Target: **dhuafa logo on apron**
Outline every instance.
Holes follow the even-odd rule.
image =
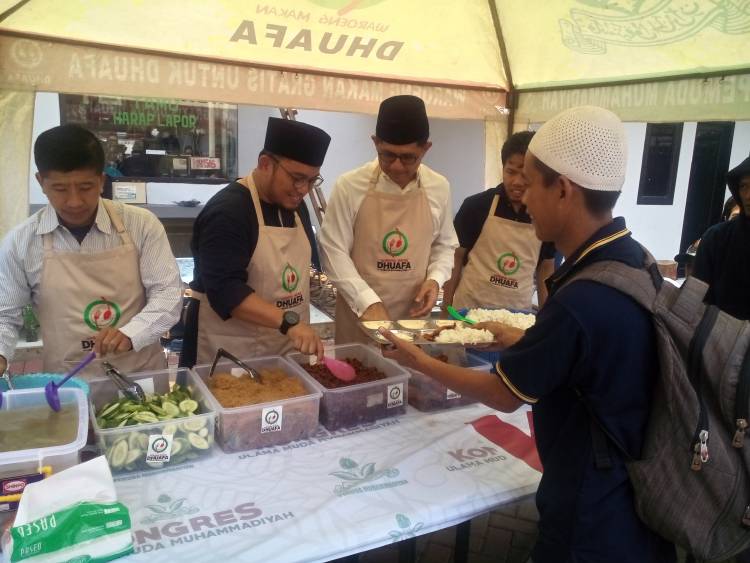
[[[521,260],[512,252],[507,252],[498,257],[497,264],[499,271],[508,276],[512,276],[517,272],[521,265]]]
[[[300,276],[296,269],[288,263],[287,263],[285,267],[282,272],[282,286],[284,290],[290,293],[294,291],[297,287],[299,282]]]
[[[86,307],[83,314],[83,318],[86,324],[93,330],[99,331],[103,328],[116,326],[121,316],[121,308],[115,303],[103,297],[102,298],[91,302]]]
[[[408,237],[397,228],[385,234],[382,243],[382,247],[385,252],[391,256],[396,257],[404,253],[408,247]]]
[[[387,233],[382,240],[381,246],[383,251],[390,257],[377,260],[377,270],[391,272],[405,272],[413,270],[409,258],[398,258],[405,253],[409,245],[408,236],[399,230],[399,228],[395,228]]]

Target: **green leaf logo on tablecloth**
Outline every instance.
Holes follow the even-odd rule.
[[[162,520],[168,520],[198,512],[200,509],[194,506],[186,505],[186,498],[172,499],[168,494],[161,494],[157,500],[157,504],[145,505],[150,512],[149,516],[140,521],[144,524],[150,524]]]
[[[369,462],[361,464],[349,458],[341,458],[339,461],[340,470],[334,471],[328,474],[344,481],[335,486],[334,493],[338,496],[365,492],[384,488],[388,488],[405,484],[406,480],[384,482],[376,485],[368,485],[370,482],[378,480],[389,480],[398,477],[400,473],[398,469],[394,468],[389,468],[377,470],[375,462]]]
[[[389,531],[389,535],[394,543],[406,539],[415,537],[424,525],[422,522],[416,523],[413,527],[410,519],[406,516],[400,513],[395,516],[399,530],[393,530]]]

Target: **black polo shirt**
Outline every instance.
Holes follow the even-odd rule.
[[[206,294],[209,302],[218,315],[225,320],[231,317],[231,311],[255,290],[248,283],[247,268],[257,246],[259,231],[258,220],[249,190],[235,181],[218,192],[208,202],[195,221],[191,245],[195,267],[190,288]],[[294,228],[294,212],[260,200],[266,226]],[[314,265],[318,266],[317,251],[308,210],[303,201],[297,210],[311,245]]]
[[[622,457],[611,447],[615,465],[610,471],[594,467],[589,414],[574,392],[576,387],[588,398],[599,418],[634,458],[640,455],[651,399],[653,383],[659,375],[655,333],[650,314],[629,297],[619,291],[591,281],[578,281],[559,289],[570,275],[594,261],[615,260],[640,268],[644,257],[642,249],[631,237],[622,218],[617,218],[581,246],[549,280],[550,297],[538,315],[536,323],[517,344],[503,353],[497,367],[499,375],[519,398],[533,405],[536,440],[544,472],[537,495],[540,535],[532,556],[535,563],[589,562],[594,563],[667,563],[675,560],[674,547],[646,528],[636,515],[633,492]]]
[[[523,205],[517,213],[506,195],[503,183],[495,187],[469,197],[464,200],[454,219],[454,225],[459,241],[459,246],[467,250],[466,262],[470,252],[473,248],[480,235],[486,219],[490,211],[494,195],[501,195],[495,212],[495,216],[510,220],[528,224],[532,222]],[[552,259],[555,255],[555,248],[553,243],[544,242],[541,246],[539,260]]]

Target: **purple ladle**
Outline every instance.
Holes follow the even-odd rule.
[[[69,379],[78,373],[90,363],[96,356],[95,352],[92,351],[84,357],[82,361],[76,366],[58,383],[51,381],[45,385],[45,396],[49,405],[54,411],[59,412],[61,407],[59,395],[59,388],[63,386]]]

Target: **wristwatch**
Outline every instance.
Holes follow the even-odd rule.
[[[279,330],[281,334],[286,335],[289,329],[297,325],[300,320],[299,316],[296,312],[292,311],[285,311],[283,315],[283,319],[281,324]]]

